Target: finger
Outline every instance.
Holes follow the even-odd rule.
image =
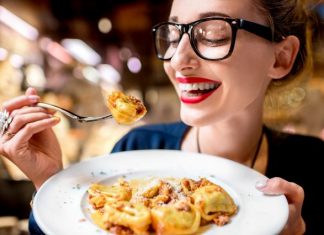
[[[14,116],[13,120],[12,121],[7,130],[7,132],[12,133],[16,133],[26,125],[30,123],[53,117],[52,116],[52,115],[42,112],[37,112],[35,113],[28,113]]]
[[[284,194],[286,197],[289,203],[293,203],[302,204],[302,203],[304,199],[304,192],[303,188],[295,183],[291,182],[289,182],[281,178],[277,177],[267,180],[267,182],[263,185],[259,185],[259,187],[257,186],[258,189],[264,193],[268,195],[277,195]]]
[[[29,141],[29,140],[33,135],[45,130],[54,126],[60,122],[60,118],[55,116],[54,116],[34,122],[26,124],[14,137],[18,143],[25,143]]]
[[[14,118],[20,115],[31,113],[46,113],[53,114],[56,112],[49,109],[45,109],[41,107],[33,106],[27,106],[20,109],[13,110],[11,113],[11,116]]]
[[[38,121],[28,124],[22,129],[20,130],[14,135],[10,138],[6,135],[1,136],[0,153],[5,156],[9,159],[13,161],[15,160],[13,158],[20,156],[19,152],[28,145],[28,143],[33,136],[34,135],[51,128],[60,122],[59,118],[54,116],[54,117],[49,118]]]
[[[4,145],[6,143],[15,136],[15,133],[8,131],[6,131],[1,137],[1,144]]]
[[[26,91],[25,93],[27,96],[32,95],[37,95],[37,90],[35,88],[29,87]]]
[[[10,114],[13,110],[21,108],[25,106],[33,105],[37,103],[39,101],[40,97],[36,95],[29,95],[27,96],[19,96],[4,102],[2,105],[2,109],[5,110],[7,110]]]

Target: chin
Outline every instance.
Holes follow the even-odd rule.
[[[226,112],[222,112],[214,110],[210,110],[208,111],[205,109],[201,109],[197,108],[189,107],[185,105],[181,104],[180,111],[180,117],[182,121],[186,124],[190,126],[195,126],[199,127],[204,126],[213,125],[219,122],[221,122],[227,119],[228,117],[228,113]]]
[[[194,110],[189,108],[181,107],[180,114],[181,121],[190,126],[202,126],[208,124],[205,119],[206,119],[205,115],[202,115],[200,110]]]

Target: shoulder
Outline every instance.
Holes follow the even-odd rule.
[[[266,132],[269,145],[269,153],[268,166],[266,174],[269,177],[273,177],[278,176],[283,178],[286,180],[296,183],[304,189],[305,195],[302,214],[308,228],[309,234],[312,234],[316,231],[321,231],[321,219],[320,214],[314,213],[314,208],[324,207],[317,202],[321,200],[321,187],[318,187],[318,178],[322,169],[321,161],[324,156],[324,141],[316,137],[297,134],[292,134],[275,131],[276,130],[266,129]]]
[[[146,125],[139,127],[135,128],[131,130],[117,142],[112,151],[112,152],[116,152],[129,150],[144,149],[180,149],[180,143],[184,135],[189,128],[188,126],[181,122],[176,122],[174,123],[168,123],[160,124]]]
[[[275,150],[279,151],[300,152],[298,151],[310,153],[311,152],[324,154],[324,141],[319,138],[313,136],[287,133],[278,131],[265,127],[265,132],[268,140],[269,146],[269,148]]]
[[[312,169],[315,171],[321,166],[320,162],[324,155],[324,142],[319,138],[312,136],[297,134],[293,134],[281,132],[271,129],[265,127],[265,132],[267,137],[268,143],[268,172],[268,176],[279,176],[288,178],[292,177],[291,180],[295,177],[302,176],[301,172],[305,172],[305,170]]]

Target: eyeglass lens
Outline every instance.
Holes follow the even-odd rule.
[[[219,59],[223,58],[227,56],[230,50],[232,41],[232,29],[231,24],[223,20],[214,19],[211,20],[200,22],[194,25],[191,30],[189,36],[191,41],[191,45],[198,55],[204,58],[211,59]],[[178,45],[181,39],[182,34],[179,26],[172,24],[163,24],[156,30],[156,34],[155,41],[157,50],[159,57],[166,60],[172,58],[176,51]]]

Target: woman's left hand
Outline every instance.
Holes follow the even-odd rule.
[[[304,199],[304,191],[302,187],[292,182],[289,182],[279,177],[275,177],[270,179],[264,184],[256,184],[256,188],[262,192],[267,195],[277,195],[284,194],[286,197],[289,204],[289,215],[287,223],[282,231],[279,235],[301,235],[305,233],[306,228],[305,223],[302,217],[301,212]]]

